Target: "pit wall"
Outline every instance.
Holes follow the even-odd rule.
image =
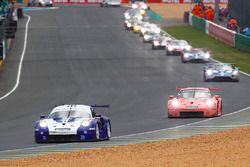
[[[238,49],[243,51],[250,52],[250,37],[248,37],[230,30],[226,28],[216,24],[210,21],[198,17],[191,14],[189,14],[189,19],[188,21],[190,25],[203,32],[208,34],[210,36],[232,47],[234,47]]]

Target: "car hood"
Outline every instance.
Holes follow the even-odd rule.
[[[203,107],[207,106],[207,102],[210,100],[214,101],[214,100],[213,98],[209,98],[205,99],[204,98],[200,99],[195,99],[191,98],[189,99],[183,98],[179,98],[178,101],[181,107],[182,105],[182,107],[193,106]]]

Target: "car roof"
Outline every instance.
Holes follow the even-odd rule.
[[[51,112],[51,114],[55,112],[66,111],[70,110],[79,111],[83,111],[89,113],[90,115],[92,114],[91,110],[91,106],[79,104],[68,104],[64,105],[61,105],[54,108]]]

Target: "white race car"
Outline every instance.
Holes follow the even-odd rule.
[[[209,62],[210,60],[211,55],[210,51],[206,50],[208,49],[202,48],[192,48],[192,49],[188,51],[184,51],[181,55],[181,59],[183,63],[190,62]]]
[[[54,108],[51,112],[48,117],[40,116],[40,120],[37,121],[35,125],[34,137],[36,143],[54,142],[61,141],[89,141],[108,140],[111,135],[111,124],[109,118],[95,113],[94,111],[96,107],[110,107],[107,105],[94,105],[90,106],[86,105],[62,105]]]
[[[187,51],[191,50],[192,46],[188,44],[188,42],[184,40],[174,40],[170,41],[168,44],[167,42],[166,51],[166,55],[168,56],[174,54],[182,54],[183,52],[183,51],[187,50]]]
[[[145,22],[147,23],[141,25],[140,32],[140,36],[145,36],[143,35],[147,32],[153,32],[159,34],[161,32],[161,28],[157,25],[152,23]]]
[[[152,42],[152,47],[153,51],[155,49],[165,49],[168,42],[169,43],[172,39],[172,38],[168,36],[159,36],[159,37],[154,39]]]
[[[116,6],[120,7],[121,5],[121,0],[103,0],[100,2],[100,6],[103,7]]]
[[[53,1],[51,0],[31,0],[28,2],[28,6],[33,6],[48,7],[53,7]]]

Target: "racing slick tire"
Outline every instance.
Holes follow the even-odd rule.
[[[100,7],[104,7],[102,2],[101,4],[100,2]]]
[[[156,50],[156,48],[153,44],[152,46],[152,50]]]
[[[171,54],[171,52],[169,52],[168,48],[166,51],[166,56],[170,56]]]
[[[187,63],[187,61],[185,61],[182,57],[181,59],[182,63]]]
[[[110,121],[108,121],[107,128],[107,139],[105,140],[109,140],[111,137],[111,125]]]
[[[95,137],[95,141],[99,141],[100,139],[100,133],[99,126],[100,125],[96,124],[95,133],[96,133]]]

